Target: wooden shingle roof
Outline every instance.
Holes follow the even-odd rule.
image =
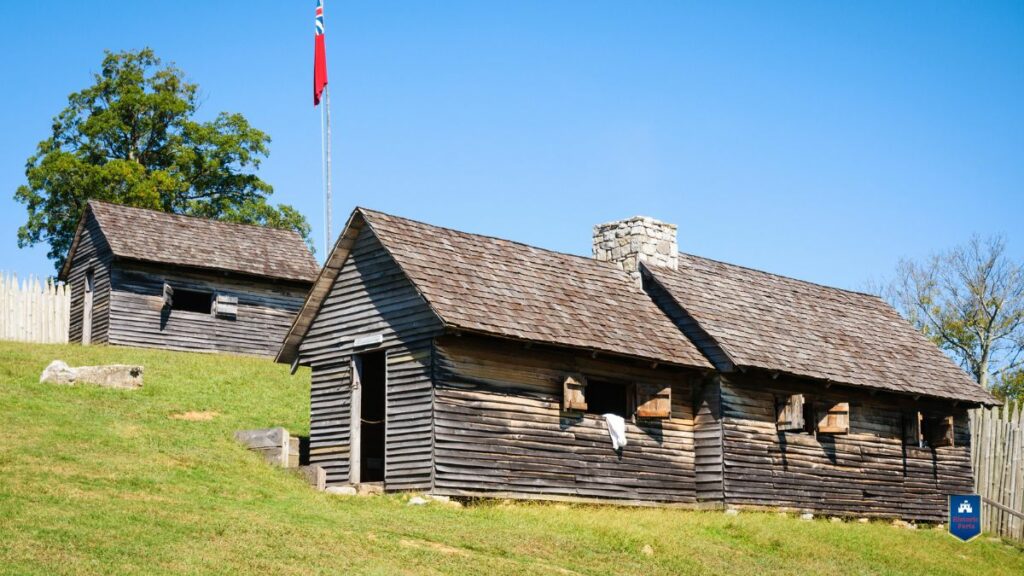
[[[348,226],[368,225],[447,328],[531,342],[563,346],[666,363],[709,369],[713,366],[642,291],[635,287],[627,274],[614,265],[592,259],[545,250],[502,239],[456,231],[358,207]],[[297,343],[327,292],[325,285],[334,280],[327,275],[340,266],[333,253],[287,338],[278,361],[291,361],[297,350]],[[344,232],[335,250],[351,245]]]
[[[685,254],[680,254],[678,271],[653,267],[647,271],[716,343],[735,366],[757,368],[827,381],[915,395],[923,395],[989,404],[997,401],[887,304],[876,296],[833,288]]]
[[[300,235],[294,231],[217,221],[90,200],[84,219],[92,212],[115,257],[187,267],[218,270],[276,279],[311,282],[316,278],[319,266]],[[65,268],[72,261],[70,253]],[[77,236],[70,252],[75,250]]]

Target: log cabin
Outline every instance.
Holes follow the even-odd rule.
[[[293,231],[210,220],[90,200],[85,209],[59,278],[72,286],[69,341],[85,344],[102,343],[192,351],[274,356],[320,269],[301,237]]]
[[[676,226],[641,217],[595,226],[592,258],[553,252],[502,239],[457,231],[360,208],[354,211],[285,338],[276,360],[311,367],[310,462],[325,467],[329,484],[379,484],[384,491],[419,490],[454,497],[497,497],[716,508],[741,507],[934,521],[945,517],[946,494],[970,491],[972,484],[967,409],[997,401],[878,297],[797,280],[677,252]],[[613,446],[616,415],[624,422],[625,446]]]

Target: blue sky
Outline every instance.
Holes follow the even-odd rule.
[[[334,119],[335,221],[358,204],[455,228],[495,235],[566,252],[589,254],[591,225],[640,213],[679,224],[681,250],[850,289],[890,272],[900,256],[918,257],[966,240],[973,232],[1006,234],[1014,257],[1024,255],[1024,3],[860,2],[600,2],[596,1],[408,2],[326,0],[327,47]],[[106,50],[152,47],[202,86],[204,117],[223,111],[241,112],[274,139],[260,175],[275,187],[274,200],[295,205],[311,219],[322,259],[319,116],[310,104],[314,1],[179,2],[5,2],[0,8],[3,92],[0,123],[0,269],[41,275],[52,271],[43,247],[18,250],[15,233],[26,212],[11,196],[23,179],[24,163],[71,92],[88,85]]]

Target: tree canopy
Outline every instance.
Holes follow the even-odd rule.
[[[39,143],[35,154],[26,161],[26,183],[16,190],[15,199],[27,206],[28,220],[18,231],[19,247],[45,242],[51,246],[48,255],[58,269],[67,255],[79,220],[90,198],[181,214],[296,230],[309,242],[310,227],[304,216],[291,206],[268,203],[273,188],[254,173],[269,153],[270,136],[251,126],[241,114],[222,112],[205,122],[194,119],[199,107],[198,86],[185,80],[184,72],[172,65],[163,65],[150,48],[106,54],[93,85],[69,96],[68,106],[53,119],[51,136]]]
[[[897,309],[927,336],[959,362],[982,385],[1005,397],[1012,397],[1022,392],[1024,361],[1024,264],[1014,261],[1007,255],[1005,240],[999,236],[985,239],[976,236],[966,244],[936,255],[922,262],[903,260],[898,264],[896,278],[881,292]]]

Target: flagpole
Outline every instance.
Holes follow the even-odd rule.
[[[325,155],[326,159],[325,166],[326,177],[325,198],[325,224],[327,239],[327,244],[325,247],[325,254],[329,254],[332,236],[332,201],[331,178],[331,139],[329,87],[325,86],[324,93],[325,135]]]
[[[324,251],[326,255],[330,249],[330,233],[327,229],[327,222],[328,218],[326,215],[328,208],[326,197],[327,175],[326,169],[325,128],[325,119],[324,106],[320,107],[321,141],[321,188],[324,195],[324,205],[323,207],[325,216],[324,221],[325,226],[323,235],[324,239]]]

